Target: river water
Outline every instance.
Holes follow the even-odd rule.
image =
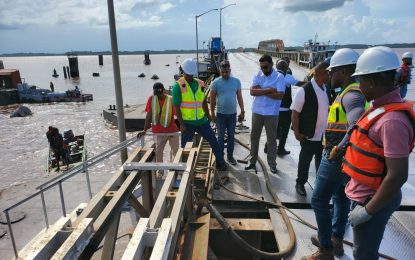
[[[57,126],[61,131],[71,129],[76,133],[86,133],[86,141],[90,157],[98,154],[115,145],[118,141],[118,133],[116,128],[104,122],[102,115],[102,110],[111,104],[115,104],[115,95],[111,56],[104,56],[104,66],[98,66],[98,56],[78,56],[80,76],[79,80],[64,79],[62,67],[68,65],[67,56],[44,56],[42,57],[10,57],[2,58],[5,68],[11,68],[19,69],[21,76],[27,83],[43,88],[48,88],[50,80],[54,83],[55,91],[64,91],[77,85],[85,93],[90,93],[94,95],[94,101],[85,103],[26,104],[32,111],[34,115],[23,118],[9,118],[10,112],[14,110],[17,106],[0,107],[0,191],[15,185],[46,181],[46,164],[48,145],[45,134],[49,125]],[[124,104],[136,104],[145,103],[152,90],[153,81],[149,78],[154,74],[159,75],[159,80],[167,87],[174,83],[173,76],[177,70],[176,59],[180,62],[195,54],[180,54],[180,58],[176,54],[150,55],[151,65],[146,67],[143,63],[144,55],[128,55],[120,56],[120,62]],[[229,54],[233,75],[241,79],[246,110],[247,124],[250,125],[250,110],[251,98],[248,91],[253,74],[258,70],[257,61],[260,55],[253,53]],[[93,169],[91,174],[113,172],[120,164],[119,154],[113,156]],[[294,75],[301,80],[308,71],[292,64]],[[412,82],[408,95],[413,100],[415,96],[415,88]],[[54,67],[61,76],[55,79],[51,75]],[[408,49],[395,49],[399,56]],[[92,77],[92,72],[99,72],[101,77]],[[143,79],[136,77],[142,72],[147,76]],[[127,138],[134,136],[134,133],[127,133]]]

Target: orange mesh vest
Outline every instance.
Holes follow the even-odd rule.
[[[384,106],[369,110],[364,114],[361,117],[356,124],[351,135],[350,142],[343,160],[342,171],[359,182],[367,186],[377,190],[380,186],[387,172],[383,147],[377,144],[368,137],[370,127],[380,118],[387,113],[393,111],[402,111],[406,112],[415,130],[415,114],[413,108],[413,104],[409,102],[403,102],[399,103],[391,103]],[[412,150],[415,143],[415,134],[414,138],[408,146]]]

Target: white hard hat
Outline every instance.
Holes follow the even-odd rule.
[[[376,46],[378,47],[367,48],[359,58],[356,65],[356,69],[353,75],[354,76],[369,74],[373,73],[377,73],[396,69],[400,67],[400,62],[397,55],[391,48],[383,46]]]
[[[332,56],[330,61],[330,65],[327,69],[329,70],[335,67],[356,64],[357,61],[359,57],[359,54],[355,51],[349,48],[343,48],[335,51],[334,55]]]
[[[182,68],[185,74],[194,76],[197,72],[196,66],[197,66],[195,61],[189,58],[190,59],[185,59],[182,65]]]
[[[406,52],[402,55],[402,59],[406,59],[405,58],[409,59],[413,59],[413,54],[410,52]]]

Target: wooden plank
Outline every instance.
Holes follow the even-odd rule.
[[[162,223],[160,229],[159,227],[157,238],[155,242],[153,250],[151,255],[150,260],[163,260],[167,259],[169,252],[169,251],[171,244],[171,239],[172,233],[169,231],[171,231],[172,219],[168,218],[165,218]]]
[[[140,179],[141,174],[134,170],[126,179],[118,190],[115,196],[110,200],[101,213],[96,219],[94,223],[94,227],[95,233],[93,237],[90,242],[81,255],[80,258],[87,259],[91,258],[97,248],[101,242],[107,231],[110,225],[115,218],[117,213],[121,211],[124,204],[128,199]],[[145,161],[149,158],[152,153],[152,148],[145,153],[141,160]]]
[[[147,229],[147,227],[149,223],[149,219],[147,218],[140,218],[140,219],[133,234],[121,259],[123,260],[140,259],[146,247],[144,236]]]
[[[175,171],[169,171],[167,174],[166,178],[158,196],[158,197],[152,210],[149,219],[149,226],[150,228],[154,228],[160,226],[161,223],[165,213],[167,201],[167,195],[173,185],[175,175]],[[176,163],[180,161],[181,161],[183,150],[183,148],[179,148],[177,152],[173,162]]]
[[[203,215],[196,220],[196,223],[200,225],[198,225],[194,228],[191,229],[195,229],[194,234],[193,246],[191,247],[193,248],[192,252],[191,259],[199,260],[203,260],[207,259],[208,255],[209,234],[210,224],[210,213]]]
[[[151,212],[152,209],[154,205],[153,183],[152,180],[152,172],[147,170],[141,172],[141,178],[142,196],[142,200],[144,208],[150,212]]]
[[[139,215],[140,213],[140,217],[148,217],[150,211],[146,210],[142,204],[141,206],[141,204],[133,194],[131,194],[128,200],[129,204],[136,210]]]
[[[48,259],[53,256],[53,255],[69,236],[71,232],[61,232],[61,230],[71,225],[69,217],[62,217],[47,229],[42,230],[40,236],[35,237],[36,241],[28,244],[30,246],[25,246],[19,253],[19,259],[40,259],[38,260]]]
[[[226,218],[227,221],[232,228],[237,231],[273,231],[273,229],[272,224],[270,219],[250,219],[230,218]],[[214,218],[210,220],[210,229],[213,230],[218,230],[222,229],[222,227],[218,222],[218,221]]]
[[[110,226],[108,231],[106,232],[102,251],[101,260],[112,260],[113,258],[114,253],[115,249],[115,245],[117,237],[120,220],[121,215],[120,211],[113,220]]]
[[[172,234],[173,232],[172,241],[172,245],[175,245],[178,237],[180,224],[182,218],[182,214],[184,209],[187,196],[190,189],[190,175],[193,174],[192,170],[193,164],[196,154],[197,149],[193,148],[190,152],[187,161],[187,166],[186,170],[182,175],[182,176],[178,192],[177,191],[176,199],[174,204],[170,215],[172,219]],[[169,256],[172,256],[174,250],[174,246],[170,250]]]
[[[121,166],[104,186],[91,200],[88,205],[83,211],[74,224],[76,226],[85,218],[96,218],[101,212],[106,205],[105,196],[108,191],[116,189],[116,187],[120,186],[121,182],[125,180],[125,175]],[[126,162],[136,161],[142,151],[147,151],[143,148],[137,148],[129,157]]]
[[[65,260],[78,259],[79,255],[83,250],[88,243],[90,238],[93,234],[93,218],[87,218],[82,220],[80,224],[74,229],[68,238],[54,255],[53,254],[52,260]]]

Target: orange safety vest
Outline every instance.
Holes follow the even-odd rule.
[[[359,182],[367,186],[377,190],[380,186],[387,172],[383,147],[371,140],[368,135],[370,127],[380,118],[390,111],[402,111],[406,112],[415,130],[415,114],[412,103],[408,102],[401,102],[399,103],[392,103],[370,110],[363,114],[356,124],[351,135],[349,145],[343,160],[342,171]],[[414,147],[415,143],[415,134],[413,140],[408,145],[411,151]]]

